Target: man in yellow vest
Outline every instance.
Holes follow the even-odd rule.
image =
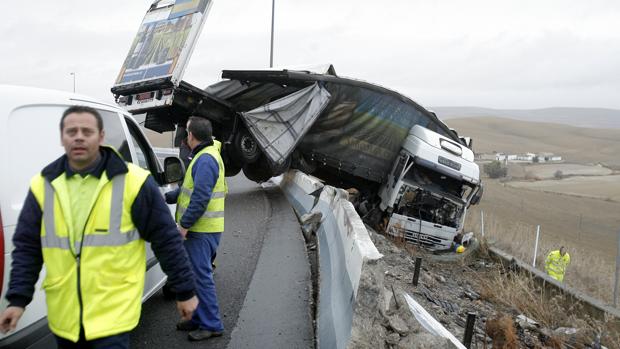
[[[555,250],[550,252],[547,256],[545,262],[545,270],[549,276],[557,280],[558,281],[563,282],[564,277],[566,269],[570,263],[570,255],[566,251],[565,247],[561,246],[559,250]]]
[[[45,264],[46,274],[43,284],[46,294],[48,324],[56,338],[59,348],[129,348],[129,333],[139,322],[146,266],[145,241],[149,241],[153,250],[177,295],[177,307],[183,319],[189,319],[197,306],[193,273],[176,226],[154,180],[147,171],[125,161],[113,148],[102,145],[104,140],[103,119],[94,108],[73,105],[64,112],[60,121],[61,139],[66,154],[47,166],[31,180],[30,190],[24,203],[13,238],[12,266],[9,287],[6,296],[10,306],[0,315],[0,330],[5,333],[15,328],[26,307],[31,301],[41,267]]]
[[[227,188],[224,165],[220,154],[221,143],[212,139],[212,125],[207,119],[193,116],[189,118],[187,125],[187,143],[192,150],[192,159],[187,169],[182,186],[175,191],[167,193],[166,198],[167,203],[177,202],[176,218],[180,233],[185,238],[184,245],[191,261],[196,278],[196,286],[199,304],[191,320],[177,323],[177,329],[183,331],[190,331],[187,338],[192,341],[198,341],[223,335],[224,328],[220,317],[213,275],[212,260],[216,253],[224,227],[224,205]]]

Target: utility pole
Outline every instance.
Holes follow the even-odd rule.
[[[268,67],[272,68],[273,66],[273,55],[274,35],[274,26],[275,6],[275,0],[272,0],[272,10],[271,29],[271,39],[270,58],[270,66]]]
[[[76,74],[75,72],[71,72],[70,75],[73,76],[73,91],[75,94],[76,90]]]

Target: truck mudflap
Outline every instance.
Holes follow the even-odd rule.
[[[415,218],[393,213],[388,223],[387,229],[387,233],[393,237],[402,239],[407,242],[413,244],[418,244],[432,251],[436,251],[447,250],[451,248],[455,237],[457,234],[457,229],[452,227],[446,226],[425,221]]]

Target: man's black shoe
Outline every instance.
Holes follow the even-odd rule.
[[[199,326],[196,324],[194,324],[191,320],[188,320],[184,321],[178,322],[176,326],[177,330],[182,331],[191,331],[198,330]]]
[[[208,339],[214,337],[219,337],[223,335],[223,332],[215,332],[207,330],[199,329],[194,331],[193,331],[188,334],[188,339],[191,341],[199,341]]]

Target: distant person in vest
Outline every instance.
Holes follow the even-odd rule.
[[[177,307],[183,319],[190,319],[198,303],[193,272],[174,221],[159,191],[157,184],[147,171],[124,161],[114,148],[102,145],[104,141],[103,120],[97,111],[89,107],[73,106],[64,111],[60,122],[61,140],[66,154],[47,166],[33,178],[14,233],[13,261],[7,297],[10,306],[0,315],[0,330],[4,333],[15,328],[26,307],[32,300],[35,285],[43,263],[47,269],[42,288],[46,291],[47,320],[60,348],[129,348],[129,331],[139,324],[146,266],[145,240],[149,242],[177,295]]]
[[[570,255],[566,251],[565,247],[561,246],[559,250],[555,250],[550,252],[547,256],[545,262],[545,270],[549,276],[557,280],[558,281],[563,282],[564,277],[566,269],[570,263]]]
[[[177,202],[176,218],[180,233],[185,239],[184,244],[195,272],[199,305],[191,320],[179,322],[176,329],[183,331],[190,331],[187,338],[192,341],[204,340],[213,337],[222,336],[224,328],[220,316],[213,276],[212,259],[216,253],[224,227],[224,205],[227,188],[224,165],[220,154],[221,148],[221,142],[212,139],[212,127],[210,121],[204,118],[191,116],[187,124],[187,143],[192,150],[191,161],[187,169],[182,186],[178,189],[166,194],[166,202],[171,203]]]

